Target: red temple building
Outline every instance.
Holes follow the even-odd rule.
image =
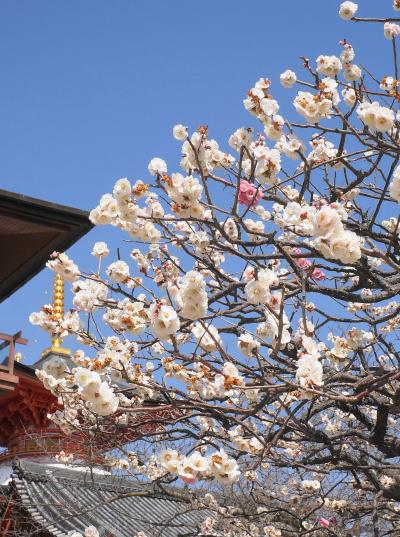
[[[0,190],[0,251],[8,253],[1,258],[0,269],[0,303],[23,285],[42,269],[53,250],[63,251],[71,246],[91,229],[92,225],[88,219],[88,215],[83,211]],[[5,357],[0,366],[0,485],[8,476],[12,459],[16,456],[25,457],[56,450],[60,441],[60,431],[50,424],[46,414],[55,410],[55,397],[43,387],[36,377],[35,368],[39,365],[28,366],[19,362],[18,346],[27,344],[20,331],[10,335],[2,333],[0,325],[0,353],[5,352]],[[59,289],[54,288],[54,298],[63,308],[62,281],[58,280]],[[53,346],[44,353],[43,358],[49,357],[52,351],[66,352]]]

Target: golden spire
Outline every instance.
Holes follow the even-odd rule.
[[[54,278],[53,291],[53,313],[55,318],[60,319],[64,317],[64,280],[60,274],[55,274]],[[62,347],[62,338],[58,337],[54,337],[51,342],[51,347],[45,350],[42,354],[42,356],[46,356],[51,353],[56,353],[66,355],[70,355],[71,351]]]

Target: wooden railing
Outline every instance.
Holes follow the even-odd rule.
[[[19,382],[18,376],[14,375],[15,349],[16,344],[27,344],[29,341],[21,337],[21,330],[15,334],[11,335],[0,333],[0,351],[9,346],[8,358],[5,364],[0,364],[0,390],[13,390],[15,385]]]
[[[24,456],[34,456],[53,455],[60,452],[62,435],[58,429],[53,429],[52,434],[40,432],[39,433],[23,434],[18,435],[14,441],[12,447],[6,448],[0,451],[0,463],[6,460],[15,458],[15,456],[23,457]],[[69,439],[65,439],[67,443]]]

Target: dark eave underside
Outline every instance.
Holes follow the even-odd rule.
[[[0,303],[28,281],[42,269],[53,251],[65,251],[92,228],[87,212],[6,191],[0,189]]]

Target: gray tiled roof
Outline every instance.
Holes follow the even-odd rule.
[[[193,511],[188,503],[166,497],[152,487],[134,480],[123,479],[109,474],[103,475],[91,474],[89,470],[56,467],[27,461],[17,460],[14,464],[14,472],[12,476],[12,483],[23,506],[27,510],[34,521],[53,536],[63,537],[73,530],[82,532],[86,526],[93,525],[98,529],[102,537],[134,537],[138,531],[143,531],[150,537],[172,537],[196,535],[199,522],[207,516],[206,512]]]

